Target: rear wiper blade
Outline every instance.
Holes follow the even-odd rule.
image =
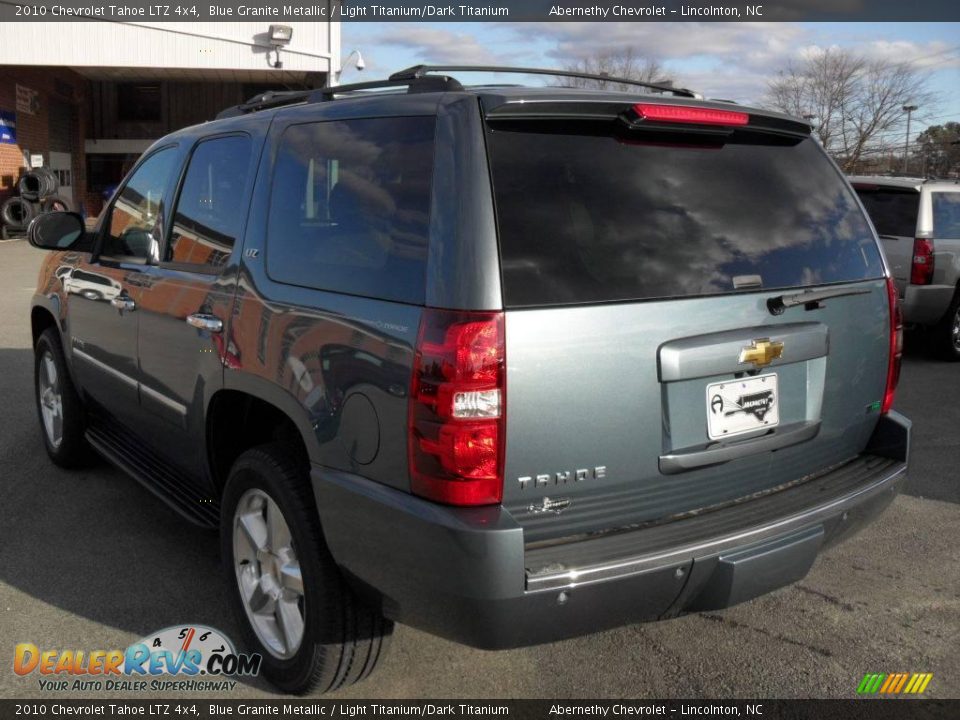
[[[794,306],[815,304],[827,299],[848,296],[868,294],[872,291],[867,289],[837,288],[839,289],[802,292],[774,297],[767,300],[768,310],[774,315],[781,315],[786,309]]]

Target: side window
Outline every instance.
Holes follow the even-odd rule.
[[[934,225],[933,229],[935,238],[952,239],[960,239],[960,192],[932,192],[932,199],[933,217]]]
[[[268,227],[267,272],[276,281],[320,289],[410,303],[422,303],[425,295],[425,274],[429,223],[435,119],[429,116],[324,122],[291,126],[283,133],[274,170]]]
[[[920,193],[914,190],[902,190],[856,186],[854,186],[878,234],[900,237],[914,237],[920,204]]]
[[[192,154],[175,211],[171,236],[163,261],[204,266],[215,268],[223,265],[229,256],[242,226],[244,216],[240,203],[246,192],[249,175],[252,141],[247,135],[216,138],[200,142]]]
[[[146,259],[156,257],[161,237],[160,221],[164,195],[174,168],[177,155],[173,148],[166,148],[155,153],[140,166],[129,180],[112,207],[101,254],[110,257],[132,257]]]

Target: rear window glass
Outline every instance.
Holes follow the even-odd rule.
[[[267,273],[275,280],[291,284],[382,299],[419,304],[425,298],[425,275],[433,161],[434,117],[409,117],[323,122],[291,126],[283,133],[276,161],[270,202],[267,253]]]
[[[919,207],[920,193],[913,190],[906,190],[866,187],[860,187],[854,186],[876,229],[878,234],[901,237],[914,237]]]
[[[960,239],[960,192],[931,192],[934,224],[934,238]]]
[[[784,140],[737,133],[728,142],[707,144],[688,134],[682,139],[644,136],[643,141],[621,139],[598,131],[530,131],[513,126],[508,130],[490,130],[489,149],[500,235],[505,302],[512,307],[706,295],[745,290],[785,288],[864,279],[883,275],[882,261],[868,225],[849,188],[811,140]]]

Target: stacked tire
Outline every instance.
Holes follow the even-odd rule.
[[[17,187],[19,194],[9,198],[0,205],[0,229],[3,239],[10,239],[24,236],[29,223],[40,213],[70,210],[68,202],[57,195],[59,184],[55,173],[48,168],[33,168],[23,173]]]

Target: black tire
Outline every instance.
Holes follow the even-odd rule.
[[[59,335],[56,328],[50,327],[39,336],[35,348],[34,377],[35,396],[42,437],[48,454],[55,464],[65,468],[76,468],[88,466],[95,455],[85,440],[86,423],[86,414],[81,400],[74,386],[67,367]],[[62,432],[59,444],[55,444],[46,430],[41,395],[41,383],[42,365],[48,354],[56,369],[62,412]]]
[[[68,200],[56,195],[49,195],[40,201],[40,213],[57,212],[68,212],[72,211],[71,203]]]
[[[946,359],[952,361],[960,361],[960,291],[955,296],[943,318],[935,329],[941,355]]]
[[[15,230],[25,229],[36,214],[36,208],[33,203],[23,198],[15,196],[7,199],[0,207],[0,217],[4,224]]]
[[[59,184],[56,175],[47,168],[34,168],[23,173],[18,183],[18,188],[22,198],[32,201],[36,201],[45,196],[56,194]]]
[[[55,195],[59,187],[59,181],[55,172],[51,169],[46,167],[36,168],[36,172],[43,176],[44,185],[41,197],[51,195]]]
[[[221,556],[232,604],[247,644],[263,657],[262,674],[283,691],[295,694],[316,690],[327,692],[358,682],[369,675],[385,652],[393,627],[380,613],[362,604],[344,581],[324,541],[309,480],[307,461],[285,444],[273,443],[244,452],[233,465],[223,495],[221,527]],[[241,596],[234,552],[234,517],[239,504],[251,489],[265,493],[279,508],[288,526],[299,564],[303,585],[303,638],[296,652],[286,659],[269,650],[257,634]]]

